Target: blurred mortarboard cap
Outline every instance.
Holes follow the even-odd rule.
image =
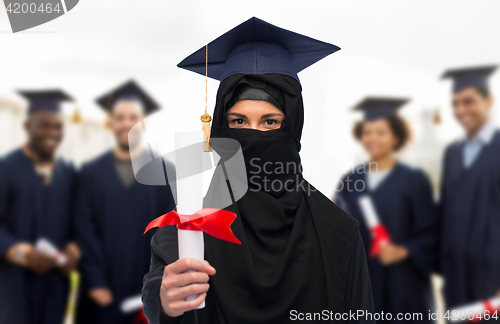
[[[54,89],[56,90],[39,90],[27,91],[21,90],[17,92],[29,101],[28,112],[30,113],[41,110],[48,110],[56,112],[59,112],[61,108],[61,101],[72,101],[73,99],[62,90]]]
[[[110,111],[116,102],[123,100],[134,100],[140,102],[143,106],[147,115],[159,109],[159,105],[135,82],[136,81],[131,80],[123,84],[106,94],[99,97],[96,101],[99,106],[105,110]]]
[[[208,44],[208,77],[222,81],[231,75],[240,74],[277,74],[286,75],[294,78],[300,83],[297,73],[340,49],[339,47],[302,35],[275,26],[257,18],[253,17],[222,35]],[[202,47],[179,63],[178,67],[205,75],[206,48]]]
[[[354,107],[353,110],[362,111],[364,112],[364,121],[372,121],[381,118],[386,118],[396,113],[396,111],[409,101],[406,99],[396,98],[370,97],[366,98]]]
[[[442,76],[442,78],[449,78],[453,79],[453,93],[456,93],[468,87],[473,87],[488,90],[488,79],[491,74],[496,70],[497,66],[491,65],[490,66],[472,67],[467,68],[453,69],[446,71]]]

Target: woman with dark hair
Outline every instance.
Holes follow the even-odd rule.
[[[393,98],[367,98],[354,109],[364,111],[364,120],[356,124],[353,131],[354,136],[366,150],[369,156],[369,162],[361,164],[343,177],[334,200],[360,222],[360,230],[366,249],[369,253],[368,264],[373,291],[376,312],[392,313],[394,321],[398,321],[396,317],[397,313],[422,314],[422,318],[410,318],[410,322],[428,321],[428,313],[432,306],[430,275],[436,261],[437,225],[436,212],[430,182],[423,171],[404,164],[396,159],[396,152],[402,149],[410,138],[410,130],[406,122],[396,112],[407,101]]]
[[[281,29],[256,18],[252,18],[209,44],[208,75],[221,80],[217,95],[211,138],[226,138],[238,140],[242,148],[248,181],[248,192],[226,209],[238,215],[231,228],[242,245],[231,244],[205,234],[205,263],[192,259],[178,259],[176,229],[168,226],[158,229],[152,240],[152,255],[151,270],[144,278],[143,296],[144,312],[150,323],[210,323],[214,324],[287,323],[302,319],[331,323],[343,318],[344,322],[375,323],[363,315],[353,320],[349,313],[373,313],[373,304],[364,248],[358,229],[358,223],[305,181],[302,176],[301,167],[285,168],[278,172],[263,171],[265,166],[300,165],[300,141],[304,117],[302,94],[297,72],[339,49],[335,46]],[[204,74],[205,47],[183,61],[179,66]],[[207,197],[221,195],[212,181]],[[186,301],[186,296],[199,295],[194,300]],[[206,306],[202,309],[194,309],[205,300]],[[205,206],[211,206],[205,198]]]

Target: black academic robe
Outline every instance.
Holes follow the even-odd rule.
[[[123,185],[115,168],[113,152],[107,153],[84,165],[79,174],[76,208],[77,238],[83,253],[82,261],[83,293],[79,316],[80,322],[93,324],[104,323],[123,324],[134,323],[138,313],[124,314],[119,308],[124,299],[140,295],[143,275],[148,271],[150,259],[150,241],[152,233],[143,235],[145,229],[150,221],[174,209],[175,205],[169,186],[147,186],[134,181],[128,188]],[[94,288],[109,288],[113,295],[113,305],[104,308],[99,307],[88,299],[88,291]]]
[[[399,162],[374,191],[367,188],[367,175],[368,169],[363,165],[355,169],[344,177],[338,195],[347,208],[349,213],[360,222],[360,230],[365,246],[366,251],[370,251],[372,238],[358,202],[360,197],[370,195],[380,221],[387,229],[394,244],[403,245],[409,252],[409,258],[399,263],[388,266],[382,265],[377,258],[368,258],[368,264],[376,312],[389,312],[395,317],[397,313],[422,313],[425,323],[431,306],[430,273],[434,268],[437,261],[437,243],[438,221],[431,187],[428,179],[423,172],[400,163]]]
[[[441,260],[440,267],[445,279],[445,293],[446,303],[449,308],[493,297],[500,288],[500,131],[497,131],[490,143],[484,147],[470,168],[465,169],[463,165],[463,141],[452,144],[446,151],[444,162],[440,212],[441,216]]]
[[[311,187],[314,192],[306,197],[318,240],[320,253],[323,263],[325,276],[326,300],[326,312],[332,317],[320,322],[335,323],[361,323],[370,324],[375,322],[372,317],[361,316],[356,319],[348,316],[362,311],[365,315],[374,313],[370,281],[367,270],[365,252],[363,242],[358,230],[358,223],[352,218],[315,189]],[[161,309],[159,293],[165,266],[178,260],[178,252],[177,231],[174,226],[166,226],[157,230],[151,242],[152,256],[150,272],[144,277],[144,284],[142,295],[144,306],[144,311],[151,324],[179,323],[184,324],[215,324],[220,323],[218,317],[219,307],[217,297],[209,291],[206,296],[206,308],[187,312],[182,317],[172,318],[165,315]],[[343,320],[336,319],[335,315],[344,316]],[[227,210],[233,210],[231,205]],[[206,257],[207,261],[211,262],[210,258]],[[296,322],[291,318],[290,323]],[[231,263],[231,258],[226,261]],[[205,256],[210,254],[206,251]]]
[[[0,323],[33,324],[47,324],[62,323],[68,296],[68,278],[63,276],[55,269],[51,270],[48,274],[41,276],[27,269],[6,262],[4,256],[10,247],[19,242],[28,242],[34,244],[40,238],[46,238],[59,249],[63,249],[72,239],[73,194],[74,190],[75,174],[74,169],[71,164],[61,159],[57,160],[54,169],[50,186],[44,186],[41,177],[36,174],[33,164],[25,155],[22,150],[18,149],[6,156],[0,163],[0,319]]]

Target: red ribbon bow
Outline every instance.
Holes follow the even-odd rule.
[[[484,318],[485,316],[487,311],[488,311],[490,316],[492,316],[497,309],[493,306],[489,300],[485,300],[484,302],[483,300],[483,306],[484,310],[476,314],[475,315],[473,319],[469,321],[474,323],[481,322]],[[481,315],[481,319],[477,317],[480,313]]]
[[[370,258],[374,258],[375,257],[379,254],[381,247],[385,244],[389,244],[391,243],[391,239],[388,231],[385,227],[385,226],[379,224],[371,228],[370,231],[372,235],[372,242],[370,252]]]
[[[144,314],[142,308],[141,310],[138,314],[135,320],[134,324],[147,324],[149,323],[145,315]]]
[[[177,225],[177,229],[186,230],[202,231],[217,238],[237,244],[242,244],[234,235],[230,227],[231,224],[237,216],[235,213],[229,211],[211,208],[204,208],[191,215],[180,215],[174,210],[151,221],[146,228],[144,234],[152,228],[155,227],[162,227],[168,225]]]

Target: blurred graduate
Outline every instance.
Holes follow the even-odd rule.
[[[457,140],[445,150],[440,208],[441,224],[441,270],[445,279],[445,297],[448,308],[481,301],[499,294],[500,288],[500,132],[491,119],[491,112],[493,104],[493,96],[490,92],[488,78],[495,71],[496,66],[483,66],[450,70],[445,72],[443,78],[451,78],[453,82],[452,101],[453,113],[465,132],[464,138]]]
[[[73,212],[75,173],[73,166],[61,158],[56,157],[56,151],[63,137],[63,122],[61,112],[61,102],[72,99],[60,90],[48,91],[24,91],[20,92],[29,102],[27,120],[25,124],[28,139],[26,144],[4,157],[0,165],[0,323],[39,324],[62,323],[69,291],[68,274],[76,268],[80,253],[77,246],[73,242]],[[57,259],[43,252],[37,245],[42,238],[61,252],[65,260]]]
[[[249,187],[247,194],[226,208],[237,215],[231,228],[242,245],[232,244],[205,234],[205,263],[195,259],[178,259],[177,230],[172,226],[160,227],[153,238],[151,271],[145,276],[143,292],[144,312],[151,324],[166,323],[240,324],[259,323],[287,323],[302,318],[322,322],[335,322],[333,315],[361,311],[373,313],[373,305],[365,253],[358,227],[358,222],[339,208],[302,178],[299,153],[304,114],[301,86],[297,73],[340,48],[275,26],[256,18],[251,18],[208,44],[208,77],[220,80],[212,126],[211,139],[222,138],[237,140],[241,144]],[[205,75],[206,46],[179,63],[180,67]],[[225,195],[221,187],[213,186],[218,178],[214,177],[204,203],[206,207],[211,207],[209,198]],[[375,323],[369,318],[361,317],[356,323]],[[281,171],[270,170],[281,165],[289,166]],[[202,309],[193,310],[205,300],[207,305]],[[232,184],[225,187],[226,193],[234,188]],[[185,298],[193,294],[198,296],[191,301]]]
[[[407,100],[396,98],[381,98],[371,97],[362,101],[354,108],[364,112],[364,119],[355,125],[353,133],[369,155],[369,161],[354,168],[342,178],[334,199],[336,203],[347,211],[360,222],[360,229],[366,249],[369,253],[368,264],[372,286],[376,312],[395,313],[423,313],[423,322],[428,321],[426,314],[434,307],[431,300],[430,275],[435,266],[438,228],[436,209],[429,180],[423,171],[398,161],[396,153],[404,147],[410,136],[410,129],[406,122],[397,114],[397,110],[405,104]]]
[[[158,106],[148,94],[133,81],[129,81],[97,100],[98,104],[109,113],[111,130],[116,140],[115,148],[85,164],[79,173],[76,222],[78,227],[77,238],[82,248],[82,276],[85,295],[79,313],[80,323],[110,323],[131,324],[141,315],[136,312],[128,314],[122,313],[120,306],[124,300],[140,295],[143,275],[148,271],[150,256],[149,243],[151,236],[143,236],[144,229],[151,220],[176,208],[169,186],[145,186],[136,181],[131,159],[142,159],[146,162],[151,159],[150,152],[142,146],[141,138],[142,134],[128,131],[148,114],[157,110]]]

